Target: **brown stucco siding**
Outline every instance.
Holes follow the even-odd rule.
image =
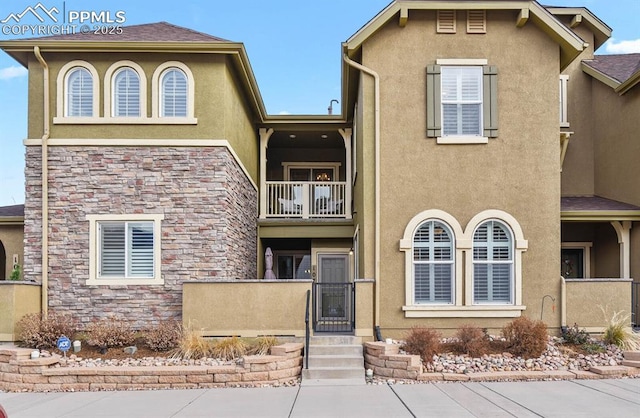
[[[81,322],[110,315],[131,319],[137,327],[166,319],[180,319],[182,300],[182,282],[186,280],[220,278],[256,278],[256,229],[257,193],[230,152],[224,147],[180,148],[132,147],[50,147],[49,152],[49,307],[51,311],[70,312]],[[86,286],[89,276],[89,221],[85,219],[87,214],[130,214],[134,213],[165,214],[161,223],[162,239],[162,274],[164,286]],[[26,277],[40,281],[40,171],[40,147],[27,147],[27,203],[25,209],[26,256],[28,261]]]
[[[407,27],[401,28],[393,21],[366,41],[363,47],[363,63],[379,73],[381,81],[381,153],[381,218],[380,295],[381,325],[386,330],[407,329],[426,320],[405,318],[401,308],[405,303],[405,278],[404,253],[399,250],[398,244],[410,219],[424,210],[437,209],[447,211],[465,228],[470,219],[480,212],[491,209],[501,210],[515,216],[530,244],[522,259],[523,299],[527,316],[539,318],[541,298],[547,293],[559,297],[559,276],[558,271],[560,240],[560,189],[558,99],[558,46],[533,24],[517,29],[511,13],[488,11],[487,35],[470,35],[465,33],[466,13],[459,13],[458,34],[438,36],[435,32],[435,12],[412,12]],[[440,145],[426,135],[426,68],[440,58],[484,59],[498,67],[498,106],[499,134],[486,145]],[[504,322],[496,319],[441,319],[429,319],[429,325],[441,328],[454,328],[462,323],[472,321],[482,326]],[[548,317],[549,326],[558,326],[560,318],[557,313]]]

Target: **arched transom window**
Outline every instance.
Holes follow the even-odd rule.
[[[169,68],[162,73],[161,80],[161,90],[160,94],[161,100],[161,117],[186,117],[188,113],[188,88],[187,77],[181,69],[175,68]]]
[[[449,227],[442,222],[435,220],[428,220],[419,225],[413,236],[413,262],[414,304],[453,304],[454,284],[454,239]]]
[[[513,234],[505,224],[496,220],[489,220],[478,226],[473,237],[473,304],[513,304],[514,284],[514,250]]]

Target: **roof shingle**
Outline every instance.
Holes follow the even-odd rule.
[[[620,83],[623,83],[628,80],[631,76],[640,70],[640,53],[634,53],[630,54],[610,55],[597,55],[592,59],[582,61],[587,65],[600,72],[614,79]]]
[[[0,207],[0,217],[23,217],[24,215],[24,203],[19,205],[6,206]]]
[[[584,211],[592,212],[599,211],[640,211],[640,207],[622,202],[617,201],[596,196],[582,197],[561,197],[561,211],[565,212]]]

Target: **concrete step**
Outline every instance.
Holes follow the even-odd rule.
[[[366,379],[363,377],[359,378],[341,379],[308,379],[306,378],[301,381],[301,386],[355,386],[366,385]]]
[[[310,338],[310,345],[362,345],[362,341],[361,337],[357,337],[348,335],[329,335],[327,336],[314,336]]]
[[[622,361],[622,365],[624,366],[631,367],[640,368],[640,360],[626,360],[626,359]]]
[[[313,367],[315,368],[303,369],[302,372],[302,381],[309,379],[313,380],[328,379],[364,379],[364,374],[365,372],[363,367],[343,367],[339,368],[335,367]]]
[[[640,361],[640,351],[624,351],[623,354],[623,356],[625,360],[634,361]]]
[[[346,367],[358,367],[364,369],[364,359],[362,355],[310,355],[308,361],[309,368],[324,367],[333,367],[337,368]]]
[[[362,345],[310,345],[309,350],[309,355],[346,355],[344,356],[356,355],[363,356],[363,349]]]

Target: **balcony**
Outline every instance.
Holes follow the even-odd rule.
[[[262,191],[264,195],[262,201],[265,207],[261,212],[265,218],[331,219],[351,219],[351,194],[347,182],[341,181],[336,182],[316,181],[266,181],[266,188]]]

